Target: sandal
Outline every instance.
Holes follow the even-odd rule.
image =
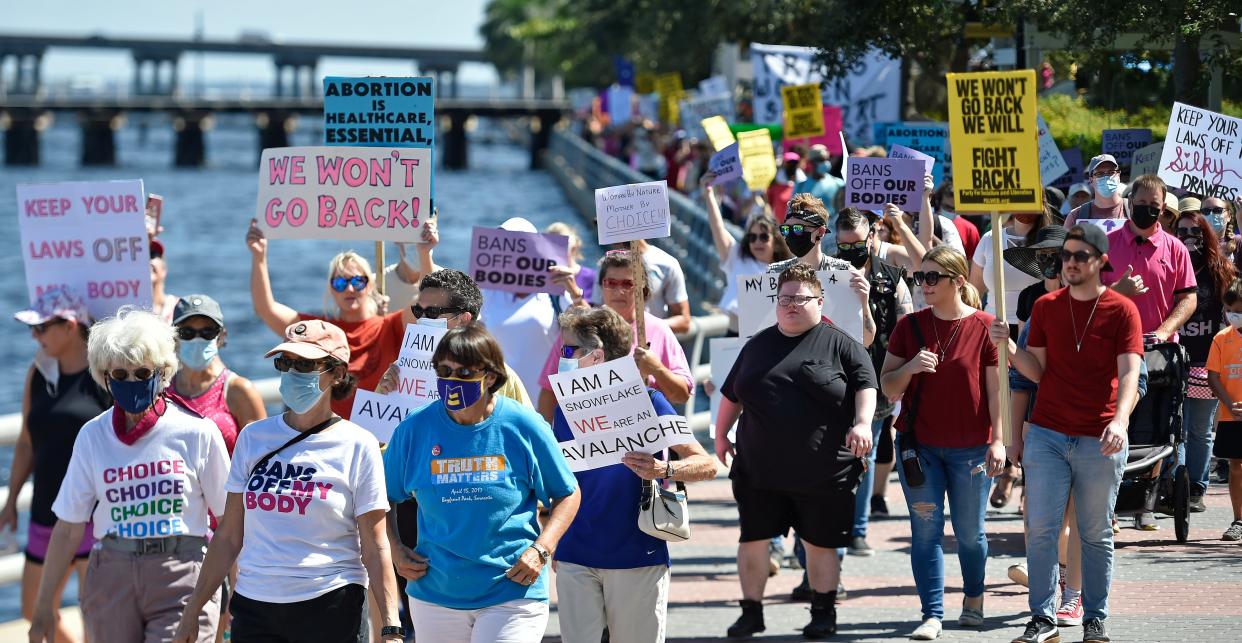
[[[1000,509],[1006,506],[1009,502],[1011,498],[1013,490],[1020,478],[1019,469],[1018,465],[1010,464],[998,478],[990,498],[990,503],[993,508]]]

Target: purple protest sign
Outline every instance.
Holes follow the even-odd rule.
[[[900,159],[914,159],[922,161],[925,166],[925,173],[930,176],[933,172],[935,158],[924,153],[899,144],[895,144],[890,147],[889,158]]]
[[[846,162],[846,175],[847,179],[845,205],[870,210],[878,210],[888,203],[892,203],[904,211],[918,211],[921,202],[925,172],[925,165],[922,160],[893,158],[847,157]]]
[[[719,185],[742,177],[742,168],[738,144],[734,142],[713,155],[709,162],[709,169],[715,176],[711,185]]]
[[[469,274],[480,287],[516,293],[547,292],[556,295],[563,293],[565,288],[553,284],[547,269],[554,265],[566,265],[568,261],[568,237],[561,235],[515,232],[502,229],[475,226],[473,230],[469,268]]]

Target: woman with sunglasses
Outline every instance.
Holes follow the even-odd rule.
[[[913,273],[913,283],[921,288],[929,307],[901,318],[892,334],[880,376],[881,388],[888,397],[901,396],[898,453],[914,450],[924,480],[910,479],[910,466],[899,467],[899,476],[909,510],[912,534],[911,563],[924,619],[911,635],[914,640],[933,640],[939,636],[944,615],[944,563],[943,546],[946,499],[947,495],[965,588],[959,626],[978,627],[983,622],[984,576],[988,548],[984,524],[991,479],[1003,472],[1006,454],[1001,435],[997,350],[988,333],[994,315],[981,311],[978,293],[967,279],[968,265],[964,254],[949,246],[938,246],[925,254],[920,271]]]
[[[386,369],[397,359],[406,325],[417,321],[405,302],[398,312],[381,314],[370,263],[359,254],[349,251],[338,254],[329,263],[324,316],[296,311],[274,299],[267,263],[267,238],[253,218],[245,240],[252,256],[250,285],[253,305],[256,313],[273,332],[282,334],[285,328],[299,321],[319,320],[331,322],[345,332],[350,350],[349,372],[358,380],[358,388],[374,391]],[[344,398],[331,400],[332,410],[345,419],[350,418],[353,402],[353,393]]]
[[[16,530],[18,526],[18,498],[28,478],[34,478],[21,587],[21,608],[24,619],[32,618],[42,570],[56,517],[51,508],[66,472],[75,440],[82,426],[112,405],[111,396],[93,380],[88,372],[87,347],[90,319],[85,302],[70,289],[57,287],[45,290],[30,309],[16,313],[13,317],[29,326],[31,336],[38,345],[38,351],[27,374],[23,398],[22,422],[10,469],[8,497],[0,513],[0,530]],[[91,533],[84,533],[73,554],[73,564],[81,588],[86,571],[86,559],[95,540]],[[57,620],[56,635],[58,641],[76,641],[77,637]],[[59,606],[68,576],[66,572],[57,582],[53,604]]]
[[[67,472],[52,508],[58,520],[52,532],[30,634],[30,641],[52,640],[56,625],[54,598],[89,521],[98,542],[92,550],[81,595],[81,612],[88,641],[166,641],[172,636],[201,567],[207,542],[209,512],[224,515],[224,486],[229,460],[220,431],[212,422],[184,408],[163,394],[177,367],[173,329],[151,312],[127,308],[93,327],[88,342],[89,372],[98,384],[109,389],[116,405],[85,424],[75,441]],[[198,613],[191,622],[191,639],[203,642],[214,640],[219,608]]]
[[[414,410],[397,427],[383,456],[388,498],[393,504],[417,498],[419,534],[414,552],[407,554],[390,528],[397,571],[406,578],[411,617],[420,640],[531,643],[542,640],[548,617],[548,574],[542,574],[578,509],[581,492],[547,424],[534,412],[496,393],[505,380],[504,356],[498,343],[479,322],[447,331],[432,356],[440,401]],[[537,501],[551,508],[549,517],[541,530],[537,516]]]
[[[379,445],[372,433],[334,414],[329,401],[350,396],[357,382],[347,371],[350,355],[344,331],[329,323],[313,320],[293,324],[285,330],[285,341],[267,352],[280,375],[280,394],[288,412],[250,424],[239,436],[227,484],[227,508],[215,533],[200,576],[175,637],[176,643],[192,642],[194,617],[213,608],[209,604],[235,561],[239,571],[235,595],[229,603],[234,641],[317,641],[343,643],[365,640],[367,584],[382,622],[381,640],[402,640],[398,616],[396,581],[386,541],[386,515],[388,508]]]

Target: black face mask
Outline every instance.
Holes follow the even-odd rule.
[[[790,234],[785,237],[786,245],[795,256],[800,258],[805,256],[815,247],[816,243],[813,238],[814,232],[809,230],[801,234]]]
[[[1130,220],[1141,230],[1145,230],[1151,227],[1157,222],[1162,209],[1158,207],[1149,205],[1133,205],[1131,209]]]
[[[1192,265],[1196,269],[1203,267],[1206,263],[1206,256],[1205,249],[1201,246],[1194,247],[1188,247],[1188,251]]]
[[[1062,267],[1062,263],[1060,257],[1056,255],[1041,255],[1037,254],[1036,259],[1041,275],[1046,279],[1055,279],[1059,277]]]
[[[865,248],[851,248],[847,250],[838,250],[837,257],[848,262],[854,267],[860,269],[864,267],[868,259],[868,250]]]

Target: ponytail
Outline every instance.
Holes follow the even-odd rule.
[[[961,299],[966,305],[976,309],[983,309],[980,295],[976,287],[967,280],[962,285],[959,289],[959,294]]]

